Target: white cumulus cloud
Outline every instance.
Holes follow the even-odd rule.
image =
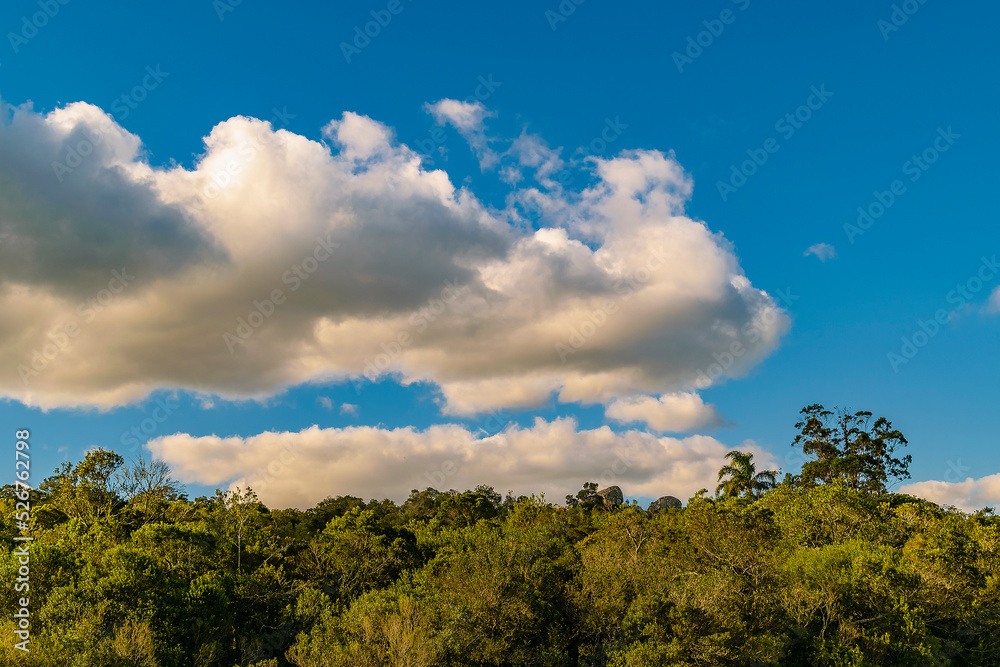
[[[348,111],[324,128],[324,141],[311,140],[252,118],[234,117],[213,128],[193,166],[151,166],[139,141],[93,105],[78,103],[44,114],[5,105],[0,137],[0,291],[0,395],[31,405],[112,407],[144,398],[157,389],[180,389],[228,399],[265,398],[293,385],[395,373],[400,382],[429,382],[440,389],[442,410],[453,414],[542,405],[551,400],[600,404],[641,394],[667,394],[741,375],[774,350],[790,321],[766,292],[750,284],[726,238],[684,212],[694,184],[671,154],[637,149],[591,163],[596,180],[581,192],[527,186],[514,192],[509,210],[492,210],[466,189],[455,188],[445,171],[423,169],[421,158],[378,121]],[[548,173],[558,162],[541,143],[522,141],[519,162]],[[483,117],[443,107],[458,126],[475,131]],[[712,365],[738,342],[743,352],[723,369]],[[518,222],[530,208],[536,227],[525,230]]]
[[[246,438],[195,437],[184,433],[162,437],[148,443],[153,454],[167,462],[181,481],[211,485],[252,486],[268,507],[308,507],[330,495],[346,495],[402,501],[412,488],[469,489],[481,484],[493,485],[499,492],[532,493],[544,492],[549,500],[561,503],[565,495],[577,492],[585,481],[596,481],[602,486],[619,485],[627,495],[654,497],[670,495],[685,499],[703,488],[713,488],[728,447],[711,437],[695,435],[680,439],[633,431],[617,434],[607,427],[580,431],[573,418],[550,421],[539,419],[529,428],[512,426],[495,435],[481,438],[460,425],[437,425],[421,431],[410,428],[385,429],[372,427],[322,428],[315,426],[299,432],[269,432]],[[761,469],[774,462],[772,456],[752,447]]]
[[[719,425],[721,422],[716,407],[705,403],[698,394],[689,391],[661,395],[658,399],[651,396],[638,396],[616,399],[607,406],[605,412],[606,416],[618,422],[644,422],[656,430],[668,432],[683,432],[692,431],[707,425]]]
[[[971,512],[977,511],[986,506],[1000,507],[1000,472],[976,479],[969,477],[959,482],[938,481],[934,480],[912,483],[901,487],[898,492],[927,499],[940,505],[952,505],[960,509]]]

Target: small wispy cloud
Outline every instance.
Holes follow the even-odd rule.
[[[465,102],[446,98],[434,103],[425,103],[425,110],[432,114],[440,126],[448,123],[452,124],[459,131],[465,133],[482,133],[484,129],[484,119],[496,115],[487,109],[481,101]]]
[[[354,404],[345,403],[340,406],[340,414],[348,414],[356,416],[358,412],[358,406]]]
[[[807,248],[803,254],[803,256],[815,255],[821,262],[825,262],[828,260],[837,258],[836,250],[833,245],[825,243],[818,243]]]
[[[454,127],[474,151],[483,169],[491,168],[496,163],[499,157],[489,147],[489,140],[486,135],[485,120],[496,115],[494,112],[489,111],[481,101],[467,102],[446,98],[434,103],[426,103],[424,109],[433,116],[439,125],[445,125],[449,124]]]
[[[326,410],[333,410],[333,403],[331,399],[325,396],[321,396],[317,398],[317,402]]]

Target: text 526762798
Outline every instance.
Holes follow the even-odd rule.
[[[25,594],[17,600],[14,616],[16,623],[14,634],[19,641],[15,641],[14,648],[27,652],[30,639],[30,622],[29,599],[26,595],[30,589],[30,557],[29,546],[32,538],[26,534],[29,528],[30,510],[30,494],[31,488],[28,482],[30,475],[29,430],[16,430],[15,463],[15,519],[18,530],[21,534],[14,537],[15,547],[13,553],[19,566],[14,585],[15,592]]]

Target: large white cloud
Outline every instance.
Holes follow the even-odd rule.
[[[987,506],[1000,507],[1000,472],[977,479],[969,477],[959,482],[937,481],[933,480],[914,483],[902,486],[898,492],[924,498],[941,505],[951,505],[969,512],[977,511]]]
[[[255,119],[236,117],[214,127],[194,167],[152,167],[144,158],[139,140],[94,106],[79,103],[42,115],[26,107],[4,109],[0,147],[0,268],[0,395],[43,407],[78,405],[109,407],[142,398],[157,388],[181,388],[229,398],[263,397],[297,383],[397,372],[403,382],[430,381],[441,388],[443,410],[455,414],[545,403],[555,392],[561,401],[604,402],[639,394],[664,394],[740,375],[773,350],[789,322],[768,294],[750,285],[726,239],[683,213],[693,183],[673,157],[656,151],[627,151],[610,160],[593,159],[596,183],[576,193],[551,184],[515,190],[509,210],[491,210],[441,171],[425,171],[417,154],[395,141],[389,127],[349,112],[324,128],[325,142],[313,141]],[[520,160],[527,140],[503,159]],[[535,221],[530,230],[520,224],[527,215]]]
[[[728,447],[713,438],[695,435],[680,439],[633,431],[617,434],[607,427],[579,432],[575,421],[567,418],[548,422],[538,418],[530,429],[511,426],[492,436],[481,437],[459,425],[438,425],[425,430],[358,427],[321,429],[315,426],[300,432],[265,433],[247,438],[194,437],[183,433],[162,437],[148,443],[153,454],[167,462],[181,481],[211,485],[252,486],[264,503],[272,507],[309,507],[327,496],[348,494],[368,498],[403,500],[411,488],[468,489],[484,483],[494,486],[499,492],[544,493],[549,500],[561,503],[565,495],[575,493],[585,480],[620,486],[627,495],[653,497],[671,494],[684,500],[702,488],[713,490]],[[774,462],[769,455],[752,446],[760,470]]]

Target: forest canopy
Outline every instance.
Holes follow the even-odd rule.
[[[308,510],[267,508],[249,488],[189,499],[163,462],[127,461],[113,451],[96,449],[77,463],[65,463],[31,493],[30,591],[14,592],[18,572],[16,490],[10,485],[0,491],[4,620],[0,664],[71,667],[354,666],[515,665],[640,667],[666,665],[1000,665],[1000,521],[989,508],[973,514],[890,491],[896,481],[909,477],[906,438],[883,417],[814,405],[803,408],[793,444],[808,460],[798,472],[759,470],[748,452],[730,451],[714,495],[704,489],[685,503],[661,499],[646,510],[586,481],[560,505],[539,496],[503,495],[487,485],[470,490],[413,490],[405,503],[332,495]],[[21,596],[30,598],[31,643],[28,653],[15,649],[13,612]]]

